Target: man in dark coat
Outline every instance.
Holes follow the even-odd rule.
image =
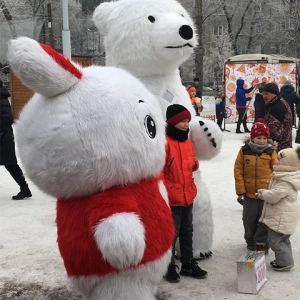
[[[295,108],[294,106],[297,102],[297,95],[293,86],[291,83],[291,81],[287,80],[281,88],[280,91],[280,93],[283,98],[289,105],[291,110],[292,116],[292,122],[294,126],[295,124]]]
[[[277,151],[287,148],[292,148],[292,115],[290,107],[286,101],[280,95],[278,86],[273,83],[269,83],[264,86],[263,91],[263,96],[266,106],[265,115],[264,119],[269,128],[270,132],[270,138],[278,143]]]
[[[201,98],[202,98],[201,88],[200,86],[200,82],[198,77],[195,77],[194,80],[194,86],[196,89],[196,97]]]
[[[15,147],[14,136],[12,127],[13,121],[13,116],[8,98],[10,94],[4,86],[2,81],[0,79],[0,99],[1,103],[0,108],[0,156],[0,165],[4,165],[18,185],[20,186],[20,192],[16,195],[11,198],[14,200],[21,200],[32,196],[31,192],[28,187],[22,171],[17,162],[15,151]]]
[[[258,90],[260,91],[255,95],[254,107],[255,111],[255,113],[254,122],[255,122],[260,118],[264,118],[265,112],[265,104],[262,93],[263,93],[263,88],[266,83],[262,82],[264,83],[261,83]]]

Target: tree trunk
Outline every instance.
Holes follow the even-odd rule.
[[[2,10],[5,18],[8,24],[12,37],[12,38],[16,38],[17,36],[16,28],[15,27],[12,20],[13,19],[3,0],[0,0],[0,7]]]
[[[202,6],[202,0],[195,0],[195,22],[198,34],[198,45],[196,49],[195,50],[195,59],[196,77],[198,77],[199,78],[201,94],[202,94],[203,86],[203,55],[204,57],[203,49],[203,45],[202,38],[203,30],[202,25],[203,21]]]

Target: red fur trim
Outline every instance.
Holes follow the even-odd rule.
[[[79,79],[83,78],[82,77],[82,71],[75,67],[68,58],[63,55],[64,54],[59,53],[49,46],[50,45],[42,44],[40,42],[40,45],[47,54],[52,57],[54,61],[55,61],[64,69],[72,74]]]
[[[80,199],[70,199],[64,200],[60,198],[57,202],[57,221],[58,243],[59,249],[65,265],[69,277],[88,276],[92,275],[101,277],[113,272],[120,272],[114,268],[103,258],[94,238],[95,227],[103,220],[115,214],[122,213],[133,213],[137,215],[141,221],[145,229],[145,238],[146,248],[141,262],[136,268],[149,262],[158,260],[171,248],[174,240],[175,232],[173,220],[170,209],[160,194],[158,179],[151,179],[126,187],[115,187],[101,193],[95,194],[89,197]]]

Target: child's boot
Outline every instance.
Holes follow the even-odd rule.
[[[176,269],[176,268],[179,269],[179,268],[176,264],[172,262],[172,263],[169,264],[167,272],[165,276],[165,278],[168,282],[172,283],[176,283],[180,281],[180,277],[177,272]]]
[[[199,279],[205,278],[207,276],[207,272],[199,267],[196,261],[192,261],[189,263],[183,263],[181,268],[180,275],[184,276],[188,276]]]
[[[267,243],[261,242],[257,242],[256,245],[256,251],[263,251],[265,254],[266,256],[269,252],[269,247]]]

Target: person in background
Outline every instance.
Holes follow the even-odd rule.
[[[196,116],[200,116],[200,114],[203,108],[202,103],[202,102],[201,98],[196,97],[196,88],[194,87],[190,87],[188,90],[189,95],[190,97],[191,103],[193,106],[195,110]]]
[[[239,151],[234,164],[234,173],[236,194],[238,195],[238,201],[243,204],[243,214],[244,236],[248,250],[264,251],[268,254],[268,230],[267,226],[259,221],[263,209],[264,201],[260,198],[256,196],[257,189],[268,188],[274,165],[277,159],[276,144],[270,139],[270,132],[268,126],[264,123],[263,119],[259,119],[252,125],[250,137],[245,138],[245,143]]]
[[[264,119],[270,130],[270,135],[272,140],[277,142],[278,144],[277,150],[278,152],[283,149],[292,147],[292,115],[290,107],[286,101],[280,95],[278,86],[274,83],[267,83],[263,88],[263,96],[265,103],[265,114]]]
[[[223,131],[222,127],[223,119],[224,121],[225,109],[225,97],[215,96],[216,109],[216,113],[217,123],[220,129]]]
[[[247,101],[251,101],[251,97],[246,97],[246,93],[250,93],[254,88],[255,87],[251,87],[248,89],[245,88],[245,83],[243,79],[237,79],[236,86],[237,84],[236,93],[236,107],[238,114],[238,118],[236,130],[236,133],[243,133],[240,129],[241,124],[243,124],[244,129],[245,133],[249,133],[250,131],[247,127]]]
[[[202,98],[201,88],[200,86],[200,82],[198,77],[195,77],[193,81],[194,81],[194,86],[196,89],[196,95],[194,96],[201,98]]]
[[[265,112],[265,104],[262,93],[263,92],[263,88],[266,83],[264,82],[263,82],[259,85],[258,92],[255,96],[254,106],[255,112],[254,122],[255,122],[260,118],[264,118]]]
[[[275,252],[275,260],[270,262],[272,268],[276,271],[283,271],[291,269],[294,265],[294,262],[290,237],[297,230],[299,205],[298,204],[298,193],[300,189],[300,173],[299,169],[300,163],[300,147],[296,147],[298,149],[288,148],[280,151],[272,174],[272,178],[268,189],[258,189],[257,193],[259,198],[264,199],[264,205],[260,221],[268,226],[268,240],[270,247]]]
[[[197,193],[197,188],[193,179],[193,172],[199,168],[199,163],[195,156],[195,151],[192,141],[188,138],[189,128],[189,123],[191,119],[191,114],[184,106],[177,104],[172,104],[167,109],[166,116],[167,120],[166,135],[167,142],[166,147],[166,156],[165,165],[163,171],[165,186],[168,192],[169,202],[172,213],[176,231],[174,242],[172,249],[172,256],[165,279],[169,282],[175,283],[180,281],[180,277],[176,270],[178,267],[175,263],[175,244],[178,237],[181,254],[181,265],[180,275],[193,277],[199,279],[207,276],[207,272],[201,269],[198,265],[196,261],[192,260],[193,256],[193,248],[192,244],[193,238],[193,225],[192,216],[193,203]]]
[[[295,91],[294,86],[292,85],[290,80],[286,80],[284,84],[280,89],[280,93],[283,99],[289,104],[292,115],[292,123],[294,127],[296,125],[295,114],[295,106],[297,103],[297,95]]]
[[[15,147],[14,136],[12,127],[13,121],[13,116],[8,98],[10,97],[10,94],[4,86],[2,81],[0,79],[0,98],[1,102],[0,111],[1,124],[0,131],[0,165],[4,165],[15,181],[20,187],[20,191],[16,196],[12,196],[12,200],[22,200],[26,198],[32,197],[31,192],[25,179],[22,170],[18,164],[15,152]]]

